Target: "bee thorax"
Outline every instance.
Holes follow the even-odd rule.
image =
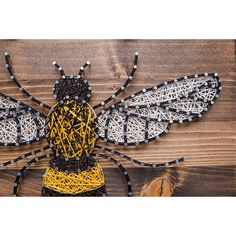
[[[53,110],[49,113],[48,118],[47,126],[48,138],[49,143],[52,145],[52,150],[62,156],[66,158],[74,158],[82,156],[82,154],[89,155],[93,150],[97,137],[96,132],[96,128],[95,113],[88,103],[80,103],[75,100],[66,100],[63,104],[59,103],[55,105]]]

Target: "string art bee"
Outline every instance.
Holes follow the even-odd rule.
[[[133,68],[124,84],[111,96],[99,104],[91,107],[89,103],[91,95],[91,88],[87,80],[82,78],[85,70],[90,66],[90,62],[86,62],[80,69],[79,74],[68,76],[57,62],[53,63],[60,73],[61,78],[54,83],[53,92],[58,102],[52,108],[41,102],[28,93],[20,84],[13,72],[9,54],[5,52],[6,67],[10,75],[10,79],[18,86],[19,90],[23,93],[32,101],[49,112],[46,115],[23,103],[1,93],[0,98],[0,146],[19,146],[36,142],[47,139],[48,145],[1,164],[1,168],[24,159],[30,156],[39,155],[28,161],[17,174],[14,182],[13,193],[17,197],[20,179],[27,167],[45,158],[51,158],[43,178],[41,196],[106,196],[105,181],[103,171],[96,159],[100,157],[110,161],[116,165],[124,175],[127,182],[128,196],[132,196],[132,186],[127,170],[113,156],[117,156],[144,167],[158,168],[175,164],[185,161],[183,157],[176,160],[160,163],[144,163],[119,152],[96,144],[97,139],[123,146],[137,146],[158,139],[167,133],[173,123],[180,123],[189,122],[202,116],[215,101],[218,97],[222,88],[220,80],[216,73],[196,74],[165,82],[157,86],[140,91],[106,108],[105,105],[110,102],[125,90],[129,84],[135,77],[138,61],[138,53],[135,53]],[[96,115],[94,110],[103,107],[102,111]]]

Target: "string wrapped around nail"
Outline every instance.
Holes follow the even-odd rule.
[[[135,147],[159,139],[168,132],[173,123],[181,124],[185,122],[190,122],[203,116],[216,101],[222,89],[221,82],[217,73],[204,73],[181,77],[150,88],[145,88],[140,91],[106,107],[105,106],[126,90],[127,86],[134,80],[138,62],[138,53],[135,53],[133,66],[125,82],[116,92],[106,99],[93,107],[89,103],[92,89],[87,80],[83,79],[85,69],[90,67],[89,61],[82,66],[77,74],[68,76],[57,62],[53,62],[62,77],[54,83],[53,92],[57,102],[52,108],[38,100],[26,91],[19,82],[13,72],[9,53],[5,53],[6,65],[11,80],[18,86],[19,90],[33,102],[48,111],[47,116],[31,107],[4,94],[0,93],[0,146],[19,146],[44,140],[48,140],[48,145],[22,155],[14,159],[0,164],[0,168],[13,164],[27,158],[32,157],[18,172],[14,181],[13,192],[15,196],[19,195],[18,189],[22,176],[29,166],[49,157],[49,163],[43,178],[42,196],[107,196],[103,171],[97,160],[101,158],[111,162],[120,170],[126,180],[128,196],[132,196],[132,185],[127,169],[116,158],[128,161],[145,168],[158,168],[178,164],[184,161],[184,156],[174,160],[168,160],[164,162],[146,163],[135,159],[117,151],[97,144],[98,138],[106,143],[112,143],[118,145]],[[100,112],[96,114],[95,110],[101,108]]]

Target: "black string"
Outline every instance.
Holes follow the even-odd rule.
[[[62,68],[58,63],[54,61],[53,64],[54,66],[55,64],[55,66],[59,71],[60,74],[63,79],[65,76],[64,70]]]
[[[220,80],[216,73],[210,73],[206,75],[204,74],[197,74],[183,77],[178,79],[163,83],[157,86],[140,91],[116,103],[100,112],[97,116],[103,115],[107,116],[106,123],[104,129],[104,137],[100,133],[99,138],[106,142],[113,143],[126,146],[129,145],[138,145],[143,143],[147,143],[153,140],[158,139],[162,136],[166,134],[170,128],[171,123],[177,123],[190,122],[195,119],[202,117],[203,114],[207,112],[209,106],[211,106],[215,102],[219,95],[222,88]],[[193,100],[193,97],[196,92],[201,89],[208,88],[212,87],[212,79],[216,79],[218,84],[214,89],[216,90],[216,94],[212,101],[206,101],[199,97],[193,101],[205,102],[208,108],[202,110],[201,113],[197,113],[184,111],[180,111],[175,108],[169,107],[169,102],[167,101],[149,104],[131,105],[126,104],[126,101],[142,93],[153,91],[163,86],[165,86],[181,81],[196,77],[208,76],[213,77],[206,82],[199,86],[193,89],[188,95],[188,100]],[[143,141],[135,142],[125,142],[126,134],[125,132],[126,128],[126,122],[124,122],[124,142],[118,142],[112,139],[110,139],[108,134],[109,128],[109,123],[111,119],[113,110],[114,111],[116,110],[125,114],[124,115],[136,117],[143,120],[146,124],[145,130],[145,137]],[[129,111],[129,108],[141,109],[144,108],[150,108],[153,107],[160,107],[158,108],[185,115],[188,117],[181,119],[172,120],[164,118],[150,118],[144,115],[136,114]],[[163,132],[159,134],[155,137],[149,138],[149,125],[151,121],[158,122],[168,122],[167,128]],[[172,99],[171,102],[175,102],[179,99],[183,99],[186,97],[183,93],[178,98]]]
[[[26,153],[16,158],[6,162],[0,164],[0,167],[3,167],[8,165],[13,164],[26,158],[37,153],[42,152],[50,148],[50,145],[48,145],[42,148],[38,149],[37,149],[33,151]]]
[[[80,157],[72,158],[65,158],[57,153],[49,162],[49,166],[58,171],[69,173],[77,173],[82,171],[89,170],[97,164],[95,160],[89,155],[85,155],[83,152]]]
[[[80,75],[81,77],[87,67],[90,67],[91,65],[89,61],[87,61],[80,69],[79,74],[78,72],[79,77]]]
[[[118,152],[112,149],[106,148],[108,147],[100,146],[97,145],[94,147],[104,151],[109,152],[113,154],[118,156],[119,157],[127,160],[140,166],[152,167],[153,168],[164,166],[167,166],[177,164],[184,161],[187,158],[183,157],[172,161],[161,163],[152,163],[154,164],[142,162],[132,158],[124,154]]]
[[[24,94],[31,100],[42,107],[48,110],[52,109],[50,108],[52,107],[50,107],[42,102],[41,102],[35,98],[24,89],[18,81],[15,76],[12,70],[12,66],[10,61],[10,57],[9,53],[6,52],[5,54],[6,68],[7,68],[10,75],[10,79],[17,85],[20,91]]]
[[[21,176],[22,176],[24,172],[32,163],[36,163],[41,160],[47,157],[51,157],[54,155],[52,154],[46,154],[38,157],[36,157],[32,159],[28,162],[27,163],[27,164],[22,167],[16,175],[16,177],[14,183],[13,192],[13,196],[18,196],[18,188]]]
[[[134,74],[137,68],[138,58],[138,54],[136,51],[135,55],[133,68],[129,76],[128,77],[128,78],[122,86],[111,96],[107,98],[107,99],[100,103],[94,106],[93,109],[96,109],[102,106],[106,106],[105,105],[116,97],[124,91],[128,85],[132,80],[134,78]]]
[[[110,161],[116,165],[124,175],[125,178],[127,182],[128,192],[128,196],[132,196],[132,186],[130,178],[128,174],[128,171],[116,160],[110,156],[104,155],[105,154],[96,153],[96,157],[100,157],[102,158]]]

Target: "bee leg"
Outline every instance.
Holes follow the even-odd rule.
[[[0,163],[0,168],[3,167],[7,166],[8,165],[13,164],[26,158],[37,153],[42,152],[50,148],[50,145],[48,145],[42,148],[38,149],[37,149],[33,151],[26,153],[12,160],[2,163]]]
[[[9,53],[5,52],[5,54],[6,68],[7,68],[10,75],[10,79],[18,86],[19,90],[31,100],[35,103],[44,108],[48,110],[49,110],[52,108],[47,105],[41,102],[35,98],[24,89],[18,81],[12,70],[12,66],[10,61],[10,57]]]
[[[187,158],[183,157],[182,157],[178,159],[171,161],[160,163],[147,163],[139,161],[128,156],[124,154],[118,152],[114,150],[107,148],[108,147],[98,146],[96,144],[95,148],[106,151],[118,156],[119,157],[125,159],[138,165],[144,167],[148,167],[155,168],[163,166],[167,166],[177,164],[184,161]]]
[[[116,165],[124,175],[126,179],[128,188],[128,196],[132,196],[132,187],[130,178],[128,174],[128,171],[116,160],[110,156],[104,155],[105,154],[96,153],[96,155],[95,153],[96,157],[100,157],[102,158],[110,161]]]
[[[44,154],[46,155],[41,155],[43,156],[36,157],[32,159],[23,166],[16,175],[16,177],[14,183],[13,192],[13,196],[18,196],[18,188],[20,181],[21,176],[23,175],[25,170],[33,163],[36,163],[41,160],[48,157],[50,157],[54,154]]]
[[[93,109],[96,109],[102,106],[106,106],[105,105],[116,97],[123,92],[124,92],[130,82],[133,80],[135,72],[137,68],[138,58],[138,54],[136,51],[135,55],[133,68],[129,76],[128,75],[128,79],[125,82],[113,95],[109,97],[105,100],[98,104],[93,107]]]
[[[88,60],[80,69],[79,74],[78,72],[79,77],[80,75],[81,77],[84,72],[86,68],[91,66],[91,64]]]

